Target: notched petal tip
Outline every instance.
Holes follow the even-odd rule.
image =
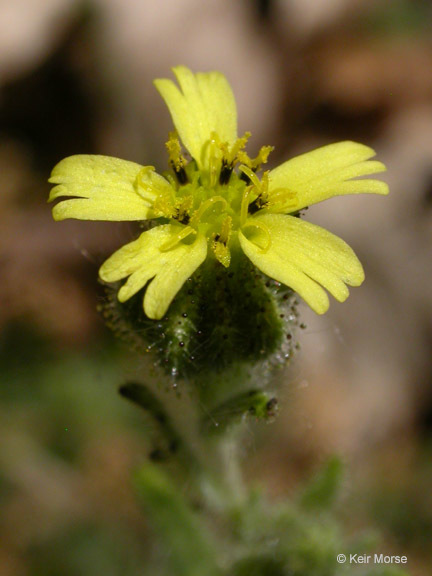
[[[341,302],[345,301],[349,294],[347,285],[356,286],[361,284],[364,279],[363,267],[352,249],[342,240],[324,229],[294,217],[280,214],[263,214],[255,217],[253,222],[259,222],[266,227],[271,238],[271,245],[267,251],[261,250],[254,237],[248,238],[243,233],[239,234],[240,243],[245,254],[264,273],[290,287],[318,314],[324,314],[330,305],[326,290],[337,300]]]
[[[107,283],[114,282],[124,277],[124,276],[116,265],[112,263],[113,259],[115,253],[103,263],[99,269],[98,273],[100,281]]]
[[[161,252],[159,270],[147,288],[144,298],[144,312],[151,319],[159,319],[163,317],[178,292],[186,281],[206,259],[207,253],[207,242],[205,236],[199,235],[192,244],[179,243],[171,250],[167,252]],[[176,229],[173,234],[177,234]]]
[[[370,182],[374,182],[373,188],[372,186],[370,187],[374,189],[373,190],[373,193],[381,195],[388,195],[390,192],[389,185],[385,182],[379,180],[375,180]],[[384,167],[384,171],[388,169]]]
[[[146,304],[146,299],[144,295],[143,300],[143,310],[145,315],[151,320],[160,320],[165,314],[168,307],[164,310],[159,310],[158,308],[148,304]]]
[[[215,71],[195,74],[185,66],[177,66],[173,70],[178,86],[171,79],[155,79],[154,84],[168,107],[176,129],[183,144],[201,168],[207,164],[208,160],[205,156],[205,150],[212,138],[212,134],[217,134],[221,142],[226,142],[231,146],[237,138],[237,114],[235,100],[230,85],[223,74]]]
[[[53,219],[56,221],[61,221],[66,219],[69,218],[62,205],[64,203],[60,203],[53,207],[52,212]],[[56,198],[52,198],[47,201],[50,202],[52,201]]]
[[[362,265],[353,252],[353,257],[351,260],[351,268],[348,273],[343,279],[346,284],[353,287],[358,287],[364,282],[365,278],[365,273]]]
[[[67,192],[64,186],[60,184],[58,184],[51,189],[47,200],[47,204],[52,202],[56,199],[62,196],[67,196]],[[52,180],[48,180],[49,183]]]
[[[316,314],[320,315],[324,315],[328,311],[330,304],[329,298],[323,289],[323,293],[325,294],[325,298],[319,299],[315,298],[311,298],[307,299],[303,296],[302,297],[305,301],[305,302]]]
[[[119,290],[117,296],[119,302],[123,303],[125,302],[132,297],[132,293],[128,289],[126,285],[123,285]]]
[[[161,176],[151,172],[152,167],[144,167],[136,163],[116,158],[98,155],[75,155],[64,159],[55,166],[48,181],[57,185],[51,190],[48,201],[59,199],[59,204],[53,208],[53,216],[56,221],[71,218],[86,220],[115,221],[134,221],[147,219],[155,189],[169,186],[168,182]],[[136,186],[137,176],[146,170],[147,180],[142,179],[140,186]]]
[[[70,167],[77,163],[78,160],[86,155],[72,155],[61,160],[55,165],[51,172],[50,176],[48,180],[49,183],[58,184],[62,182],[65,175],[70,171]]]
[[[160,319],[166,312],[173,299],[184,283],[205,260],[207,252],[207,243],[204,236],[199,236],[190,244],[178,240],[179,233],[185,226],[167,224],[157,226],[142,233],[138,239],[122,247],[105,261],[99,271],[99,278],[105,282],[114,282],[128,277],[118,293],[118,300],[123,303],[136,294],[147,285],[143,303],[145,314],[151,319]],[[163,250],[164,246],[172,239],[177,239],[176,243],[170,250]]]
[[[387,184],[379,180],[363,177],[386,171],[386,166],[381,162],[372,159],[376,154],[373,149],[362,144],[350,141],[343,141],[316,149],[293,158],[269,172],[269,191],[284,188],[294,191],[297,199],[296,211],[335,196],[348,194],[371,193],[386,195],[389,191]]]

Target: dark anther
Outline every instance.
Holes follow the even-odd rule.
[[[244,181],[245,182],[247,183],[245,184],[250,184],[250,182],[251,182],[249,177],[243,172],[242,172],[240,176],[240,179]]]
[[[185,169],[182,167],[176,171],[176,175],[179,182],[179,183],[183,185],[187,183],[188,181],[187,175]]]
[[[225,160],[222,161],[222,166],[219,179],[219,183],[222,185],[228,184],[229,181],[232,173],[233,168],[231,164],[227,164]]]
[[[188,178],[185,170],[183,166],[175,166],[172,162],[171,165],[179,183],[182,185],[186,184],[188,182]]]
[[[252,181],[250,179],[243,171],[240,176],[240,178],[248,184]],[[252,167],[252,172],[256,173],[257,169],[257,167],[253,168]]]
[[[187,225],[189,225],[188,224],[190,220],[190,216],[188,213],[184,212],[182,214],[177,208],[176,214],[172,217],[182,224]]]
[[[220,234],[216,234],[214,238],[215,243],[216,242],[221,242],[225,247],[226,245],[226,241],[221,241],[220,238]]]
[[[253,214],[262,209],[265,205],[265,203],[262,203],[261,198],[259,195],[254,201],[249,204],[248,208],[248,212],[249,214]]]
[[[178,221],[183,224],[186,225],[188,225],[190,220],[190,215],[186,213],[184,213],[181,218],[178,218]]]

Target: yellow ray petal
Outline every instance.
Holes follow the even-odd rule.
[[[205,260],[207,253],[207,243],[204,236],[199,235],[192,244],[188,244],[180,243],[170,251],[162,253],[160,259],[160,270],[147,289],[144,300],[144,311],[149,318],[158,319],[163,317],[175,296],[185,282]]]
[[[189,69],[183,66],[172,68],[179,84],[180,89],[170,79],[158,79],[154,81],[155,85],[168,107],[177,131],[184,145],[201,168],[207,163],[206,150],[213,133],[217,134],[221,142],[227,142],[232,146],[237,138],[237,114],[235,100],[230,86],[224,75],[218,72],[214,72],[193,74]]]
[[[95,155],[77,155],[66,158],[56,165],[52,172],[49,182],[57,184],[51,191],[49,201],[67,196],[75,198],[62,201],[53,208],[53,215],[55,220],[62,220],[68,218],[76,218],[84,220],[99,220],[122,221],[142,220],[146,218],[151,204],[150,199],[155,194],[155,190],[164,189],[169,185],[165,179],[154,172],[150,167],[144,168],[138,164],[120,159]],[[145,191],[146,198],[141,195]],[[139,175],[139,183],[136,182]]]
[[[364,145],[354,142],[346,141],[325,146],[296,157],[284,163],[269,173],[269,193],[278,189],[287,189],[295,193],[297,197],[297,203],[293,211],[322,201],[337,195],[365,193],[388,194],[388,188],[386,183],[373,179],[366,179],[352,180],[352,179],[385,171],[386,167],[381,162],[368,160],[376,155],[374,150]]]
[[[191,243],[179,242],[170,250],[163,250],[165,244],[178,235],[183,226],[167,224],[155,227],[143,233],[137,240],[126,245],[113,254],[102,266],[99,272],[100,278],[107,282],[113,282],[129,276],[128,280],[119,291],[118,298],[122,303],[138,292],[150,279],[154,278],[149,285],[144,296],[144,311],[149,318],[158,319],[164,315],[173,299],[183,284],[201,264],[205,260],[207,252],[207,243],[205,237],[200,235]]]
[[[245,253],[257,267],[269,276],[292,288],[305,300],[314,311],[322,315],[328,308],[328,298],[322,287],[326,288],[338,301],[343,301],[349,296],[346,285],[359,286],[364,278],[363,268],[351,248],[342,240],[324,229],[294,217],[280,214],[262,214],[249,219],[258,221],[262,226],[266,227],[271,238],[271,244],[267,251],[260,248],[259,241],[252,236],[246,237],[244,233],[239,234],[240,243]],[[259,228],[254,229],[259,235]]]
[[[142,268],[147,268],[159,257],[159,246],[165,241],[171,237],[172,229],[172,225],[166,225],[158,226],[142,233],[138,239],[123,246],[113,254],[104,262],[99,271],[99,275],[102,280],[106,282],[115,282],[129,276]],[[133,295],[132,293],[123,300],[125,300]],[[138,290],[146,283],[144,282]]]

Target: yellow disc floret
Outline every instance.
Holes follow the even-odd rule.
[[[166,145],[169,155],[169,163],[175,176],[167,174],[167,180],[171,182],[171,187],[158,192],[153,199],[152,211],[155,218],[162,217],[184,225],[183,229],[161,247],[162,252],[170,249],[192,234],[200,234],[204,236],[216,259],[225,267],[229,267],[231,259],[231,243],[235,241],[238,230],[244,227],[248,216],[274,202],[268,196],[268,178],[266,172],[261,182],[256,173],[267,159],[272,147],[263,147],[255,159],[251,159],[244,150],[251,133],[247,133],[242,137],[237,139],[231,147],[228,142],[222,142],[214,131],[206,145],[208,160],[206,169],[199,168],[193,158],[188,162],[183,152],[177,134],[172,132]]]

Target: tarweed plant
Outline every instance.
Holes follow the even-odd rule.
[[[101,312],[115,332],[132,343],[138,352],[152,358],[154,370],[145,380],[122,384],[120,394],[139,405],[156,425],[158,439],[147,461],[134,475],[136,490],[168,556],[159,573],[180,576],[228,575],[233,576],[328,576],[346,573],[347,567],[337,561],[337,553],[364,546],[358,542],[346,542],[331,512],[341,474],[340,461],[332,459],[319,475],[294,501],[271,504],[262,492],[244,486],[239,469],[237,448],[246,418],[273,420],[277,410],[274,371],[288,364],[295,350],[300,300],[322,315],[329,307],[328,292],[341,303],[349,296],[348,286],[359,286],[364,280],[363,267],[352,249],[341,239],[322,228],[303,219],[303,211],[311,205],[339,195],[366,193],[388,194],[387,184],[371,176],[385,171],[385,165],[373,159],[375,152],[364,144],[348,141],[331,144],[286,161],[276,168],[265,169],[273,147],[264,145],[253,157],[246,150],[250,133],[238,136],[236,103],[226,76],[217,72],[195,74],[182,65],[173,69],[177,81],[158,79],[154,84],[167,105],[175,127],[167,140],[168,170],[160,175],[153,167],[106,156],[78,155],[64,159],[52,170],[50,201],[58,200],[53,209],[54,220],[68,219],[141,222],[144,228],[136,239],[115,251],[100,267],[99,277],[108,292]],[[361,574],[403,574],[396,567],[366,567]],[[177,405],[160,393],[162,387],[184,392]],[[181,488],[187,478],[188,492]]]

